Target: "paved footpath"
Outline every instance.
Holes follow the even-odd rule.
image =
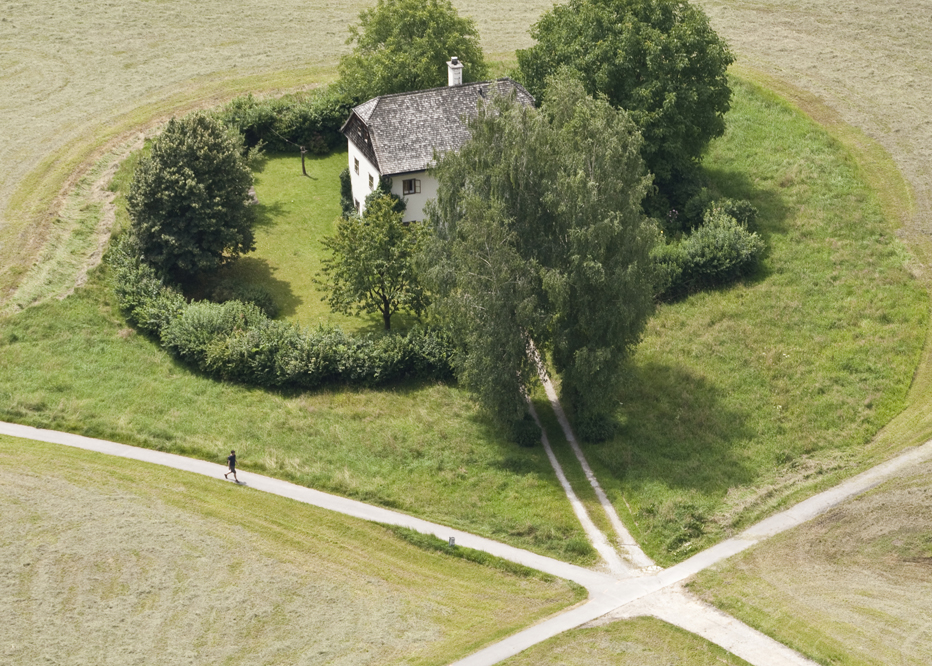
[[[902,470],[932,458],[932,441],[919,447],[908,449],[896,457],[767,519],[671,568],[647,575],[620,579],[397,512],[259,475],[239,471],[248,487],[366,520],[406,527],[447,540],[454,536],[458,545],[475,549],[576,582],[589,590],[589,601],[507,638],[457,662],[458,666],[486,666],[497,663],[551,637],[616,612],[618,617],[631,617],[630,613],[654,615],[701,635],[759,666],[813,664],[778,643],[719,612],[684,596],[679,585],[698,572],[774,535],[807,521],[894,476]],[[223,465],[77,435],[0,422],[0,434],[23,439],[54,443],[165,466],[220,479],[226,470]]]

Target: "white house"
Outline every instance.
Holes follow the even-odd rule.
[[[381,177],[392,177],[392,192],[404,198],[407,204],[403,221],[423,220],[425,203],[436,196],[437,182],[428,172],[435,154],[458,149],[470,136],[463,119],[477,116],[478,104],[494,95],[516,95],[517,100],[526,105],[534,105],[533,97],[520,85],[509,78],[466,84],[462,83],[462,64],[454,56],[448,63],[448,86],[425,90],[380,96],[369,100],[353,109],[341,132],[348,138],[348,160],[354,200],[357,210],[363,212],[365,199],[377,186]]]

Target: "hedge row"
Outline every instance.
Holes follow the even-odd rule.
[[[334,383],[374,386],[407,378],[452,378],[452,347],[442,335],[430,330],[415,329],[404,335],[350,337],[338,329],[320,327],[310,330],[270,319],[254,304],[233,300],[221,304],[201,301],[188,303],[182,294],[162,281],[151,267],[137,256],[131,237],[127,234],[113,244],[109,258],[115,292],[119,304],[134,325],[158,338],[165,349],[212,377],[258,386],[315,388]]]
[[[257,99],[251,94],[237,97],[213,113],[214,117],[227,126],[241,133],[247,145],[253,147],[262,143],[270,150],[280,152],[294,151],[298,146],[303,146],[312,154],[325,154],[346,142],[345,138],[339,131],[348,116],[353,103],[333,85],[307,93],[289,95],[274,99]]]

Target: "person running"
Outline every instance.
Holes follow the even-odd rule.
[[[236,457],[235,450],[231,450],[231,452],[227,459],[228,463],[229,471],[224,475],[227,480],[229,476],[232,473],[234,477],[234,482],[238,483],[235,466],[236,464]]]

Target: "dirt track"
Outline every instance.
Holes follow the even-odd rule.
[[[714,28],[725,37],[737,55],[740,64],[769,73],[819,97],[845,120],[879,142],[890,154],[914,190],[916,210],[903,229],[908,235],[919,233],[927,238],[932,236],[932,61],[932,33],[929,29],[932,7],[927,0],[900,0],[895,3],[879,3],[866,0],[841,0],[831,3],[808,0],[773,0],[757,2],[698,0],[711,18]]]

